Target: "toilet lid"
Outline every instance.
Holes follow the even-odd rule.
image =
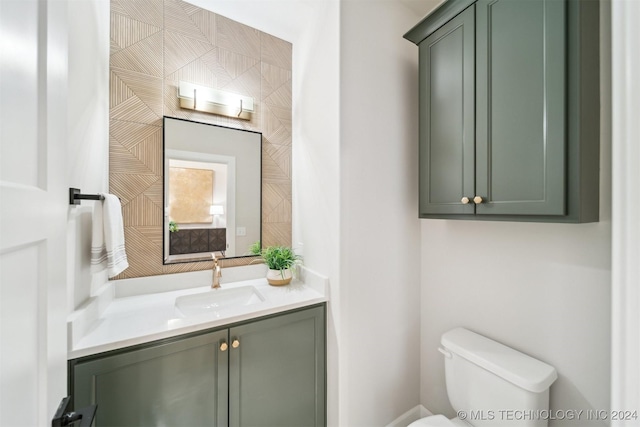
[[[455,427],[454,423],[443,415],[434,415],[436,416],[431,416],[420,419],[410,424],[408,427]]]

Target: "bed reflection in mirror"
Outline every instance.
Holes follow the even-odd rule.
[[[164,116],[164,223],[163,232],[164,264],[210,260],[213,252],[219,257],[231,258],[252,255],[250,247],[261,240],[261,151],[262,137],[261,133],[178,119]]]

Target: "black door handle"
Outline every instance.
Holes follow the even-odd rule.
[[[75,411],[67,412],[67,408],[71,398],[68,396],[63,398],[52,420],[52,427],[60,427],[67,426],[77,421],[81,421],[78,427],[90,427],[96,414],[97,405],[92,405]]]

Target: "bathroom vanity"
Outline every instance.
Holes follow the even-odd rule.
[[[70,329],[85,329],[85,333],[78,331],[69,356],[69,391],[77,408],[98,404],[95,426],[128,425],[230,426],[267,425],[290,426],[322,426],[326,424],[325,395],[325,322],[326,301],[322,281],[306,273],[305,281],[282,287],[270,287],[262,277],[223,284],[220,291],[202,287],[129,295],[123,286],[117,283],[111,301],[96,304],[105,306],[100,315],[88,320],[95,308],[87,306],[70,321]],[[206,279],[205,271],[186,275]]]

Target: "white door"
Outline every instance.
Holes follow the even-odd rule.
[[[0,426],[45,426],[51,424],[51,419],[62,397],[66,396],[66,234],[68,206],[65,165],[66,150],[67,20],[67,0],[0,0]]]

